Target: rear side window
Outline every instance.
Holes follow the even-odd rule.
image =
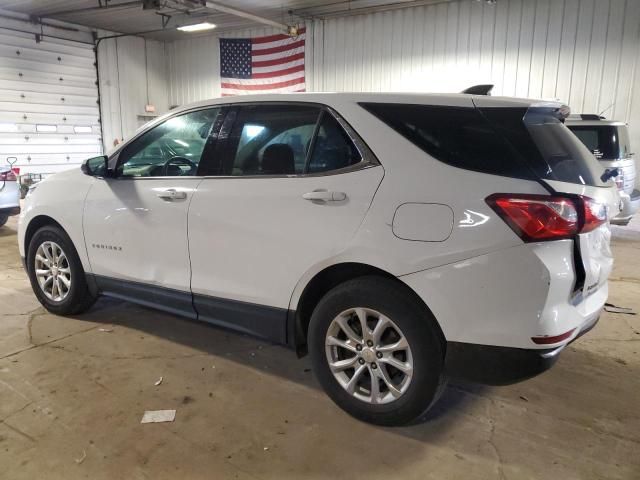
[[[223,160],[219,165],[206,166],[205,175],[218,176],[289,176],[335,172],[340,173],[346,168],[359,165],[363,159],[357,147],[339,122],[328,110],[313,104],[261,104],[236,106],[226,117],[231,126],[228,140],[219,142]]]
[[[325,172],[345,168],[360,162],[362,158],[359,152],[351,140],[335,118],[326,112],[323,112],[317,135],[314,140],[313,149],[306,173],[314,173]]]
[[[225,170],[227,175],[240,176],[271,175],[294,175],[303,173],[309,146],[321,111],[319,107],[291,105],[256,105],[241,107],[229,138],[229,156]]]
[[[402,104],[367,103],[361,105],[366,109],[431,156],[443,162],[456,167],[496,175],[531,179],[533,175],[531,170],[519,157],[509,144],[475,108]]]
[[[628,132],[626,126],[616,126],[610,125],[594,126],[569,125],[568,127],[592,153],[598,160],[609,160],[629,157],[630,152]]]

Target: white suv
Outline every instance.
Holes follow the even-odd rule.
[[[108,295],[269,339],[311,355],[315,374],[333,400],[352,415],[376,424],[399,425],[419,419],[437,399],[449,375],[502,384],[526,378],[547,369],[564,347],[595,324],[607,296],[607,279],[612,267],[608,218],[619,213],[616,189],[594,157],[562,123],[569,110],[560,104],[518,99],[464,95],[373,94],[302,94],[261,96],[214,100],[186,106],[149,124],[110,156],[88,159],[80,170],[50,176],[29,193],[20,224],[19,245],[36,296],[49,311],[67,316],[87,309],[98,295]]]

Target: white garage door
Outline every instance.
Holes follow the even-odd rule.
[[[15,166],[20,168],[20,173],[52,173],[77,166],[85,159],[102,153],[95,61],[92,45],[45,37],[38,44],[34,35],[0,28],[0,165],[16,161]]]

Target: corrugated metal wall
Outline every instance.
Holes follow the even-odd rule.
[[[455,92],[473,84],[495,83],[494,94],[540,98],[555,98],[568,102],[574,112],[597,113],[605,111],[605,116],[631,122],[635,148],[640,148],[640,0],[499,0],[496,5],[465,0],[455,2],[317,22],[314,26],[315,48],[314,89],[329,91],[420,91]]]
[[[574,112],[598,113],[604,110],[607,117],[631,122],[633,143],[640,149],[640,0],[499,0],[495,6],[472,0],[461,1],[307,23],[310,33],[307,37],[307,89],[318,91],[420,91],[455,92],[476,83],[495,83],[494,94],[560,99],[569,103]],[[219,95],[218,48],[215,36],[185,40],[167,44],[170,84],[170,103],[179,104]],[[232,36],[247,36],[273,33],[268,30],[235,32]]]
[[[143,116],[146,104],[153,104],[160,115],[168,110],[168,89],[167,62],[164,43],[144,39],[137,37],[122,37],[101,41],[98,50],[102,122],[105,151],[111,150],[116,139],[129,138],[134,131],[153,117]],[[107,36],[108,32],[101,32],[101,36]]]
[[[218,36],[205,36],[166,43],[170,90],[169,101],[171,105],[181,105],[195,101],[220,96],[220,77]],[[221,35],[219,37],[234,38],[243,38],[272,35],[282,32],[272,28],[260,28],[258,29],[243,30]],[[311,89],[309,81],[312,76],[313,42],[308,34],[305,41],[306,60],[305,74],[307,81],[307,88]]]

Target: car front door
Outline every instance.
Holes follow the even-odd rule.
[[[202,179],[198,174],[199,161],[211,152],[215,143],[216,120],[222,115],[220,109],[208,108],[174,116],[137,137],[121,150],[117,159],[110,159],[111,166],[115,163],[114,173],[108,178],[97,179],[87,195],[83,220],[86,245],[92,271],[100,289],[105,293],[126,298],[133,297],[169,311],[195,316],[192,306],[190,288],[190,264],[187,236],[187,214],[190,203]]]
[[[286,340],[286,315],[293,290],[305,272],[339,254],[348,244],[362,222],[383,175],[383,170],[361,142],[352,139],[341,119],[328,109],[308,104],[263,104],[237,107],[227,117],[220,133],[220,153],[204,168],[206,176],[194,196],[189,213],[189,241],[192,263],[192,289],[199,318],[281,342]]]

